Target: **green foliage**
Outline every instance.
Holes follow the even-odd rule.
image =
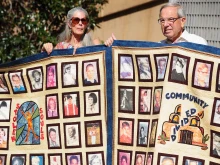
[[[81,6],[87,10],[89,14],[90,18],[91,28],[93,30],[96,25],[96,20],[101,9],[103,5],[107,3],[107,0],[27,0],[14,0],[16,1],[8,0],[2,0],[0,6],[0,59],[0,63],[12,61],[22,57],[41,52],[40,51],[43,43],[48,42],[56,43],[56,38],[58,34],[62,31],[64,27],[64,23],[66,16],[67,12],[72,8],[77,6]]]
[[[209,137],[207,133],[205,136],[204,135],[202,141],[205,145],[206,141],[210,140],[209,139]]]

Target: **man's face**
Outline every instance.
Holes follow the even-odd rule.
[[[86,72],[88,79],[94,79],[94,67],[92,66],[90,66],[88,67],[87,68]]]
[[[174,165],[173,161],[169,159],[167,159],[163,161],[162,164],[163,165]]]
[[[68,100],[68,104],[73,104],[72,99],[73,98],[69,98]]]
[[[136,161],[136,165],[142,165],[142,157],[138,157],[138,159]]]
[[[70,165],[78,165],[78,161],[76,159],[72,159],[70,163]]]
[[[16,76],[12,78],[13,83],[15,87],[19,87],[20,85],[20,78]]]
[[[185,17],[177,19],[175,22],[170,22],[166,20],[169,18],[178,18],[177,9],[179,8],[175,7],[167,7],[163,8],[160,14],[160,20],[161,18],[165,20],[165,22],[161,24],[161,29],[164,36],[168,39],[173,42],[182,34],[182,32],[186,19]]]
[[[121,164],[122,165],[127,165],[127,163],[125,159],[122,159]]]
[[[197,73],[197,77],[199,81],[205,81],[207,76],[208,76],[208,68],[206,67],[203,67],[199,68]]]
[[[53,142],[56,142],[56,133],[53,131],[50,132],[50,137]]]
[[[160,103],[160,94],[161,93],[157,92],[156,91],[155,98],[156,103]]]

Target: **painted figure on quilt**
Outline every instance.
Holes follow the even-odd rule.
[[[25,91],[25,88],[22,82],[21,77],[17,74],[13,74],[11,77],[12,82],[13,84],[13,88],[14,92],[20,92]]]
[[[76,80],[75,75],[71,72],[73,72],[72,69],[71,65],[70,64],[66,64],[64,67],[64,76],[63,74],[64,79],[63,77],[64,85],[75,85],[76,84]]]
[[[32,75],[33,80],[32,83],[32,87],[34,90],[41,89],[42,89],[42,75],[40,71],[36,69],[37,70],[33,70],[31,75]]]
[[[120,140],[119,138],[120,143],[131,143],[132,141],[131,135],[131,131],[130,124],[128,122],[124,121],[123,123],[122,121],[120,136]]]
[[[17,114],[17,118],[16,143],[17,145],[26,144],[40,144],[40,121],[39,110],[38,106],[34,102],[30,101],[23,103],[20,107]]]
[[[194,83],[194,85],[201,87],[208,88],[209,86],[209,82],[210,68],[210,64],[209,64],[198,62],[196,68]]]

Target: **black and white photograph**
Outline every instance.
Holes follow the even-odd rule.
[[[138,73],[139,81],[146,81],[151,82],[153,79],[152,69],[149,55],[136,55],[136,60],[138,68]]]
[[[60,137],[61,139],[60,132],[60,125],[58,124],[47,124],[47,136],[48,148],[51,149],[61,149],[61,141]]]
[[[9,122],[10,120],[11,108],[11,104],[12,100],[11,98],[9,99],[0,99],[0,123],[1,121],[4,122]]]
[[[24,154],[12,154],[10,158],[10,165],[26,165],[26,155]]]
[[[74,148],[81,147],[81,142],[80,127],[80,123],[78,122],[73,122],[71,123],[64,123],[64,127],[65,147],[68,148]]]
[[[85,91],[84,94],[84,100],[85,106],[84,104],[85,110],[85,116],[91,116],[100,115],[101,113],[100,108],[101,110],[100,105],[101,107],[100,102],[100,90],[94,90],[92,91]]]
[[[135,108],[134,95],[135,91],[135,87],[121,86],[118,87],[119,95],[119,112],[128,113],[135,113],[134,106]]]
[[[104,156],[104,155],[103,151],[98,151],[96,152],[87,152],[86,155],[87,164],[90,165],[105,165]]]
[[[165,77],[167,67],[168,57],[169,59],[169,54],[155,54],[154,56],[155,64],[157,72],[156,81],[163,81]]]
[[[144,146],[146,147],[148,143],[149,127],[150,120],[138,119],[137,139],[137,146]]]
[[[30,86],[32,92],[38,91],[42,91],[43,89],[43,71],[42,67],[37,67],[35,68],[28,68],[27,71],[28,79]]]
[[[62,72],[62,84],[63,82],[62,86],[65,88],[66,87],[71,87],[78,86],[78,62],[67,62],[69,63],[65,62],[67,63],[63,63],[61,64]]]

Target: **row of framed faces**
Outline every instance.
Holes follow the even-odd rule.
[[[188,77],[192,77],[191,86],[198,89],[206,90],[210,91],[212,87],[212,76],[216,77],[216,82],[215,91],[220,93],[220,64],[217,65],[218,69],[216,75],[212,75],[214,64],[214,62],[200,59],[195,59],[193,66],[193,70],[189,72],[190,57],[174,53],[172,53],[168,77],[168,81],[181,84],[188,85]],[[118,73],[119,77],[119,81],[135,81],[135,75],[134,60],[132,54],[119,54]],[[143,82],[153,82],[153,71],[150,58],[150,55],[135,55],[136,64],[137,64],[138,77],[138,81]],[[156,82],[164,81],[167,70],[167,65],[169,57],[169,54],[155,54],[154,57],[156,76]]]
[[[157,162],[155,162],[153,161],[154,157],[154,153],[152,152],[147,152],[149,153],[136,151],[135,154],[134,161],[134,165],[151,165],[155,164],[160,165],[180,165],[178,164],[185,165],[205,165],[205,160],[193,157],[183,156],[182,159],[182,163],[178,162],[179,155],[165,153],[161,153],[159,152],[157,156]],[[117,165],[132,165],[132,153],[133,151],[117,149]],[[215,162],[209,161],[209,165],[219,165],[219,163]]]
[[[29,154],[29,165],[44,165],[45,163],[45,156],[49,157],[48,158],[48,165],[82,165],[83,163],[83,159],[82,154],[81,152],[78,152],[74,153],[67,153],[63,154],[61,153],[37,154]],[[98,151],[94,152],[86,152],[86,164],[89,165],[105,165],[104,156],[104,152],[102,151]],[[10,157],[10,165],[26,165],[27,163],[27,158],[26,154],[11,154]],[[5,165],[9,164],[7,161],[7,155],[5,154],[0,154],[0,159],[1,165]],[[63,155],[65,155],[65,163],[63,163]]]
[[[74,87],[78,87],[79,85],[79,77],[82,77],[82,80],[83,86],[87,86],[100,85],[100,77],[99,62],[98,58],[93,60],[83,61],[82,64],[82,75],[78,75],[79,73],[78,65],[78,61],[69,62],[65,62],[61,63],[61,76],[60,78],[57,71],[58,69],[58,65],[57,63],[53,63],[46,65],[46,84],[45,86],[46,90],[53,89],[57,89],[58,87],[58,80],[61,79],[62,84],[62,88]],[[29,85],[30,85],[31,92],[43,91],[44,87],[44,75],[43,68],[44,67],[40,66],[38,67],[28,68],[26,69],[26,73]],[[8,77],[12,90],[14,94],[23,93],[28,93],[27,89],[23,76],[23,70],[17,70],[15,71],[9,71],[8,73]],[[0,73],[0,94],[10,93],[6,79],[5,74],[6,73]]]
[[[136,142],[137,146],[145,147],[155,147],[157,129],[158,125],[158,119],[153,119],[151,123],[151,128],[149,133],[150,121],[151,120],[138,119],[138,123],[137,136]],[[133,146],[134,138],[134,119],[126,118],[118,118],[118,144],[120,145]],[[219,132],[212,130],[210,132],[211,136],[210,141],[210,156],[220,159],[220,132]],[[149,142],[149,146],[148,145]]]
[[[94,120],[92,121],[86,121],[84,122],[85,132],[85,146],[88,147],[92,147],[103,146],[102,120]],[[81,124],[83,123],[77,122],[69,122],[67,123],[63,123],[63,127],[64,133],[64,141],[65,147],[66,149],[71,148],[81,148],[82,146],[82,141],[84,141],[83,137],[81,135]],[[53,124],[48,124],[46,125],[47,139],[48,149],[61,149],[62,147],[61,138],[60,123],[55,123]],[[9,126],[0,126],[0,150],[8,150],[9,148]],[[21,130],[21,134],[25,134],[26,132],[25,130]],[[18,145],[20,144],[15,143]]]
[[[82,108],[81,106],[80,108],[80,99],[79,92],[65,92],[67,93],[62,93],[62,102],[63,118],[67,118],[80,117],[80,112]],[[94,116],[101,115],[101,103],[100,99],[101,97],[100,90],[92,90],[90,91],[84,91],[83,96],[84,94],[84,116]],[[51,94],[45,95],[45,101],[46,119],[59,119],[60,117],[59,104],[58,93],[53,93],[55,94]],[[9,122],[10,120],[11,107],[13,99],[3,98],[1,99],[0,100],[0,122]]]

